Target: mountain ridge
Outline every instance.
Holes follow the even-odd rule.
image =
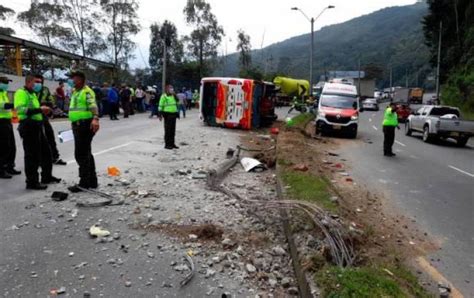
[[[412,5],[388,7],[350,20],[342,23],[326,26],[315,32],[314,68],[314,81],[318,81],[319,77],[329,70],[357,70],[359,57],[362,65],[375,64],[384,70],[383,76],[378,82],[380,86],[388,85],[390,64],[393,68],[394,84],[405,84],[407,78],[410,85],[416,85],[418,79],[420,85],[429,85],[426,79],[432,72],[429,62],[429,51],[424,42],[421,20],[428,11],[426,3],[417,3]],[[270,45],[262,49],[252,51],[253,64],[261,69],[260,70],[269,74],[283,74],[300,78],[309,78],[309,61],[310,33],[304,33]],[[238,52],[226,56],[225,68],[216,70],[219,75],[235,76],[239,74],[238,59]]]

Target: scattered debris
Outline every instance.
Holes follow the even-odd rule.
[[[240,162],[245,171],[248,172],[254,171],[257,172],[261,172],[266,169],[265,168],[264,164],[263,164],[259,161],[255,159],[247,157],[243,157]]]
[[[293,168],[293,170],[297,171],[301,171],[304,172],[308,171],[308,167],[304,164],[297,164],[299,165],[295,165]]]
[[[93,237],[106,237],[110,235],[110,232],[107,230],[101,228],[95,225],[92,225],[89,230],[89,234]]]
[[[113,177],[120,176],[121,174],[121,172],[117,167],[113,166],[109,166],[107,169],[107,171],[108,175]]]
[[[66,193],[58,191],[54,191],[51,196],[52,200],[57,202],[66,200],[68,197],[68,193]]]
[[[189,283],[193,277],[195,272],[195,267],[191,257],[190,256],[186,254],[185,257],[185,259],[188,263],[191,269],[190,273],[180,282],[181,287],[182,287]]]

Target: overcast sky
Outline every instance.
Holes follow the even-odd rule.
[[[236,42],[236,31],[241,28],[250,35],[253,49],[257,49],[288,38],[305,33],[310,31],[310,23],[298,12],[289,9],[295,6],[300,8],[310,17],[316,17],[325,6],[334,5],[335,9],[328,10],[315,22],[315,30],[327,25],[344,22],[353,18],[370,13],[385,7],[414,4],[417,0],[291,0],[287,1],[281,0],[208,0],[212,7],[212,11],[217,17],[219,24],[223,26],[226,35],[219,50],[220,54],[225,53],[227,43],[227,53],[235,52]],[[148,65],[148,56],[150,40],[150,33],[149,26],[155,22],[162,22],[167,19],[175,23],[181,36],[187,34],[192,30],[184,22],[183,9],[188,0],[138,0],[140,6],[138,14],[142,28],[141,32],[132,39],[137,43],[136,58],[131,62],[132,67],[144,67]],[[30,4],[30,0],[9,0],[2,4],[11,8],[17,12],[27,10]],[[15,23],[14,27],[18,37],[35,40],[34,34]],[[12,18],[9,23],[13,22]]]

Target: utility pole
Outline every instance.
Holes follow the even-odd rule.
[[[313,62],[314,44],[314,25],[315,19],[313,18],[311,18],[311,36],[310,63],[310,88],[309,93],[311,97],[313,94]]]
[[[408,68],[406,68],[406,73],[405,77],[406,85],[405,83],[407,89],[409,85],[408,78]]]
[[[314,24],[317,19],[328,9],[332,9],[336,7],[332,5],[328,5],[330,6],[325,7],[316,18],[309,18],[302,10],[297,7],[292,7],[291,10],[300,11],[303,15],[311,24],[311,30],[310,57],[310,66],[309,64],[310,71],[310,75],[309,73],[310,79],[310,88],[309,93],[311,97],[313,94],[313,62],[314,42]]]
[[[360,99],[361,93],[361,60],[359,56],[358,63],[358,96]]]
[[[162,70],[162,93],[164,93],[165,92],[166,82],[167,61],[167,43],[165,38],[163,53]]]
[[[393,68],[391,64],[390,67],[390,83],[389,96],[391,102],[392,97],[393,81]]]
[[[439,26],[439,30],[438,49],[437,65],[436,76],[436,98],[439,103],[440,101],[440,70],[441,56],[442,36],[442,21],[441,21]]]

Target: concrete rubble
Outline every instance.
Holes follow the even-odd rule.
[[[23,259],[12,250],[10,261],[1,267],[3,279],[9,271],[20,271],[3,284],[2,293],[6,297],[21,293],[25,296],[45,296],[58,281],[68,289],[66,295],[90,297],[117,295],[121,297],[130,297],[127,288],[136,293],[159,293],[164,296],[176,294],[182,281],[192,270],[182,255],[191,259],[196,270],[195,277],[181,288],[197,296],[231,295],[236,296],[296,296],[298,292],[280,220],[273,210],[254,210],[220,193],[211,191],[206,186],[205,178],[209,169],[226,159],[225,147],[236,147],[239,141],[237,134],[219,132],[219,143],[214,139],[215,129],[207,128],[186,136],[186,150],[167,152],[159,150],[157,155],[158,141],[140,143],[119,167],[123,171],[120,177],[108,177],[105,172],[100,174],[101,192],[108,196],[103,197],[88,192],[70,195],[67,201],[56,202],[46,195],[25,202],[23,215],[15,225],[3,228],[2,241],[12,241],[20,244],[22,238],[41,230],[41,236],[56,239],[44,248],[52,253],[37,252]],[[242,167],[233,167],[223,184],[244,197],[276,197],[274,172],[246,173]],[[23,292],[29,280],[37,280],[36,292]],[[50,264],[45,271],[42,262],[59,265],[57,269]],[[214,229],[204,229],[207,224]]]

